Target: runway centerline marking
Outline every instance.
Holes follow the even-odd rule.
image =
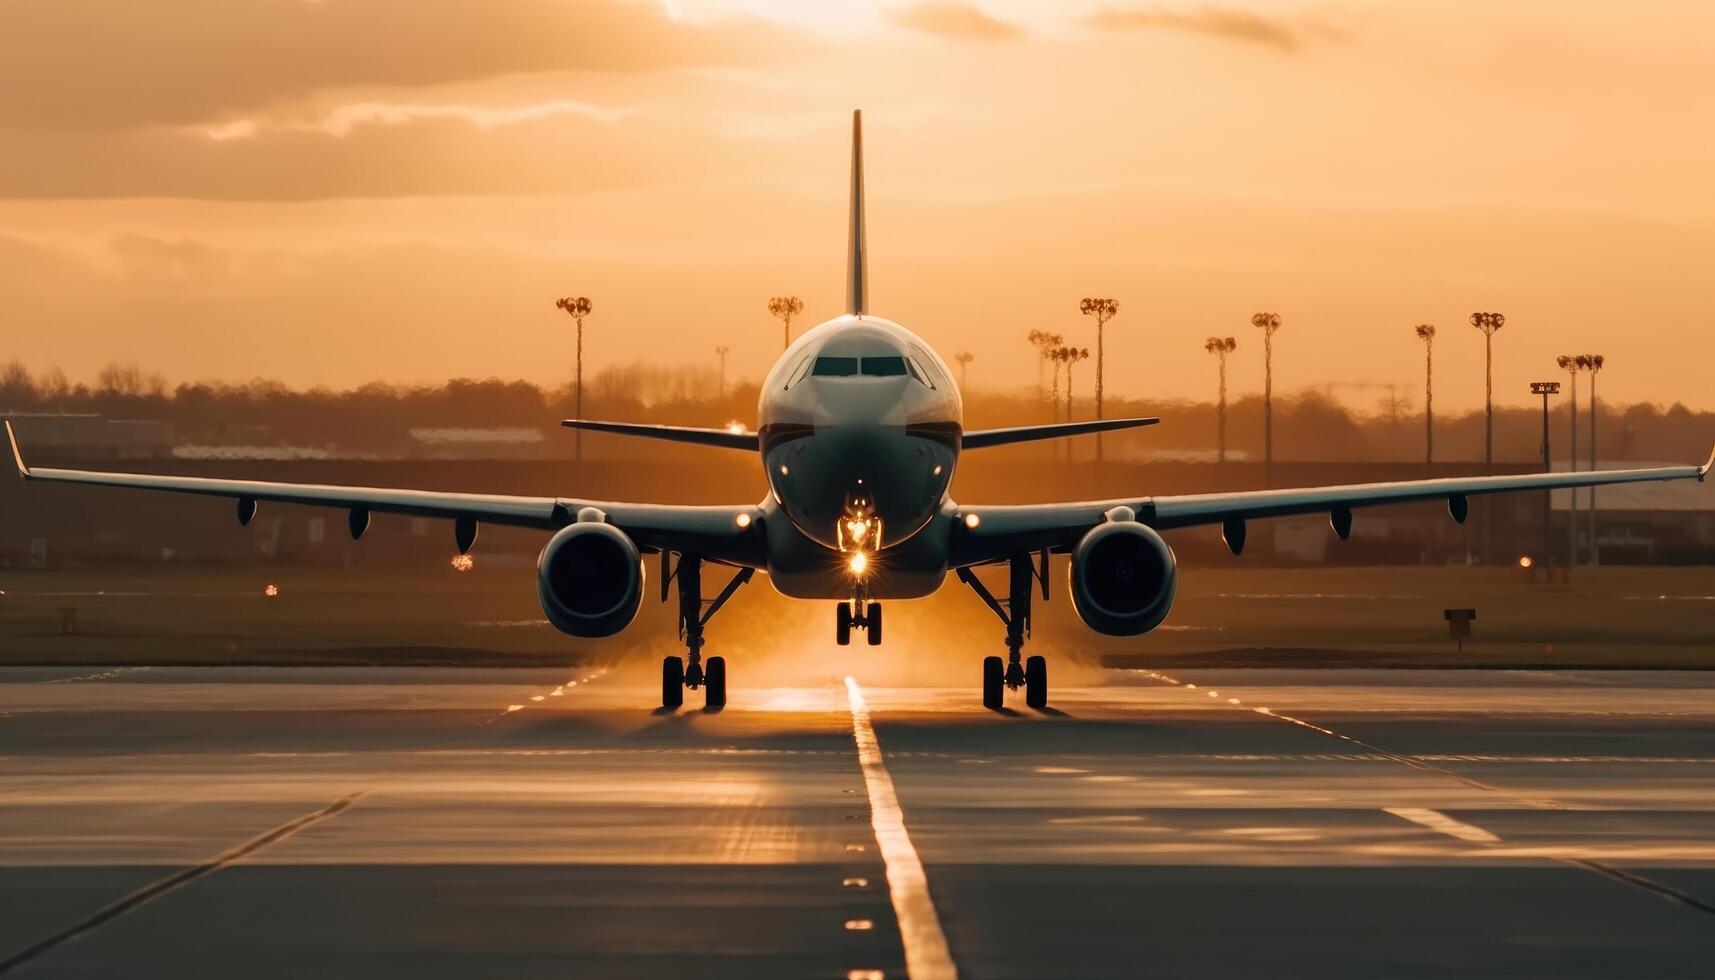
[[[295,818],[197,865],[189,867],[140,888],[104,907],[79,923],[43,939],[0,961],[0,974],[7,973],[35,959],[43,954],[149,902],[162,897],[250,855],[292,836],[311,825],[336,815],[352,805],[363,793],[359,792],[347,795],[323,807]]]
[[[528,698],[529,703],[544,702],[547,697],[563,697],[569,689],[592,682],[607,673],[607,668],[602,667],[566,682],[561,683],[544,695],[535,695]],[[478,726],[487,726],[511,714],[522,711],[531,705],[527,703],[514,703],[508,705],[501,711],[480,721]]]
[[[907,832],[898,795],[886,767],[861,687],[851,676],[845,678],[856,749],[869,800],[872,827],[884,863],[891,901],[901,933],[907,976],[913,980],[954,980],[958,973],[929,891],[925,870]]]
[[[1244,710],[1281,720],[1358,746],[1410,767],[1438,774],[1476,788],[1506,796],[1526,805],[1542,809],[1571,809],[1567,805],[1553,800],[1531,798],[1467,777],[1416,758],[1399,754],[1307,721],[1277,712],[1265,707],[1252,707]],[[1549,859],[1598,874],[1620,883],[1632,886],[1706,914],[1715,914],[1715,907],[1692,895],[1638,874],[1592,859],[1563,855],[1549,855]],[[1410,808],[1386,809],[1385,812],[1467,841],[1493,847],[1504,843],[1498,836],[1469,824],[1464,824],[1434,810]],[[1196,687],[1151,669],[1137,672],[1166,684],[1187,689]],[[1455,832],[1456,827],[1492,838],[1488,840]]]

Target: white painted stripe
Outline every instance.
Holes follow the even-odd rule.
[[[1450,817],[1436,810],[1420,808],[1385,808],[1385,812],[1427,828],[1470,843],[1492,844],[1500,842],[1500,838],[1486,830]]]
[[[958,974],[929,891],[925,872],[907,832],[895,787],[887,770],[862,691],[854,678],[848,676],[845,681],[852,718],[855,744],[870,803],[872,826],[885,866],[891,901],[900,929],[908,976],[914,980],[953,980]]]

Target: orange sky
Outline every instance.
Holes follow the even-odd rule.
[[[779,291],[804,296],[808,323],[839,312],[849,109],[866,110],[874,310],[907,323],[944,351],[971,350],[973,385],[1023,385],[1036,377],[1026,331],[1045,327],[1093,343],[1075,302],[1093,292],[1121,300],[1108,340],[1110,390],[1203,398],[1214,388],[1206,335],[1235,334],[1234,389],[1260,388],[1260,344],[1248,314],[1278,310],[1277,383],[1287,389],[1349,381],[1420,383],[1423,357],[1413,324],[1439,325],[1437,405],[1463,409],[1481,404],[1481,338],[1464,320],[1472,309],[1504,310],[1510,320],[1497,341],[1497,398],[1516,403],[1559,353],[1606,353],[1605,396],[1707,406],[1715,233],[1715,72],[1709,69],[1715,10],[1703,2],[1095,2],[870,3],[799,0],[158,0],[0,1],[0,288],[7,299],[0,355],[88,380],[106,360],[136,360],[173,378],[275,376],[295,385],[496,375],[559,382],[572,352],[555,296],[576,291],[595,300],[586,350],[591,363],[712,361],[716,342],[731,344],[735,372],[760,377],[779,342],[763,303]]]

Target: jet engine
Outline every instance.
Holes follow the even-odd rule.
[[[1105,635],[1134,636],[1150,631],[1166,618],[1175,596],[1177,575],[1175,555],[1163,539],[1152,528],[1132,520],[1111,520],[1090,530],[1075,547],[1070,562],[1071,591],[1074,607],[1087,626]]]
[[[579,522],[563,528],[550,539],[538,558],[538,596],[544,615],[556,629],[573,636],[595,638],[615,635],[631,623],[639,610],[643,588],[643,566],[637,545],[623,532],[614,526],[596,522]]]

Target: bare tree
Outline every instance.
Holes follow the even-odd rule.
[[[1098,298],[1086,297],[1080,301],[1080,311],[1083,315],[1096,317],[1098,333],[1095,391],[1095,419],[1103,419],[1104,399],[1104,324],[1118,313],[1118,301],[1111,298]],[[1098,433],[1096,439],[1096,457],[1099,462],[1102,458],[1102,435]]]
[[[1211,336],[1205,342],[1205,350],[1218,358],[1219,366],[1218,435],[1218,462],[1224,463],[1226,459],[1227,445],[1227,355],[1236,349],[1236,338],[1228,336],[1224,338]]]
[[[1426,432],[1426,465],[1433,465],[1434,424],[1433,411],[1433,344],[1437,329],[1431,324],[1420,324],[1415,327],[1416,336],[1425,343],[1426,359],[1426,400],[1425,404]]]
[[[718,345],[714,349],[719,361],[719,395],[724,398],[726,391],[727,356],[730,351],[730,346],[724,345]]]
[[[1492,337],[1505,323],[1504,314],[1489,312],[1473,312],[1468,321],[1485,335],[1485,465],[1492,469],[1493,457],[1493,415],[1492,392],[1493,385],[1492,362]]]
[[[770,299],[767,306],[769,313],[783,321],[783,350],[790,346],[790,324],[793,317],[801,313],[804,308],[803,300],[796,296],[778,296]]]
[[[584,318],[592,313],[592,302],[586,297],[563,297],[556,301],[556,308],[563,310],[576,321],[576,351],[575,374],[574,415],[581,419],[583,415],[582,407],[583,391],[583,338]],[[581,461],[582,429],[574,430],[575,450],[575,459]]]
[[[1278,314],[1267,312],[1258,312],[1251,319],[1252,325],[1263,330],[1265,341],[1265,388],[1264,395],[1265,483],[1272,485],[1272,338],[1281,326],[1281,319]]]

